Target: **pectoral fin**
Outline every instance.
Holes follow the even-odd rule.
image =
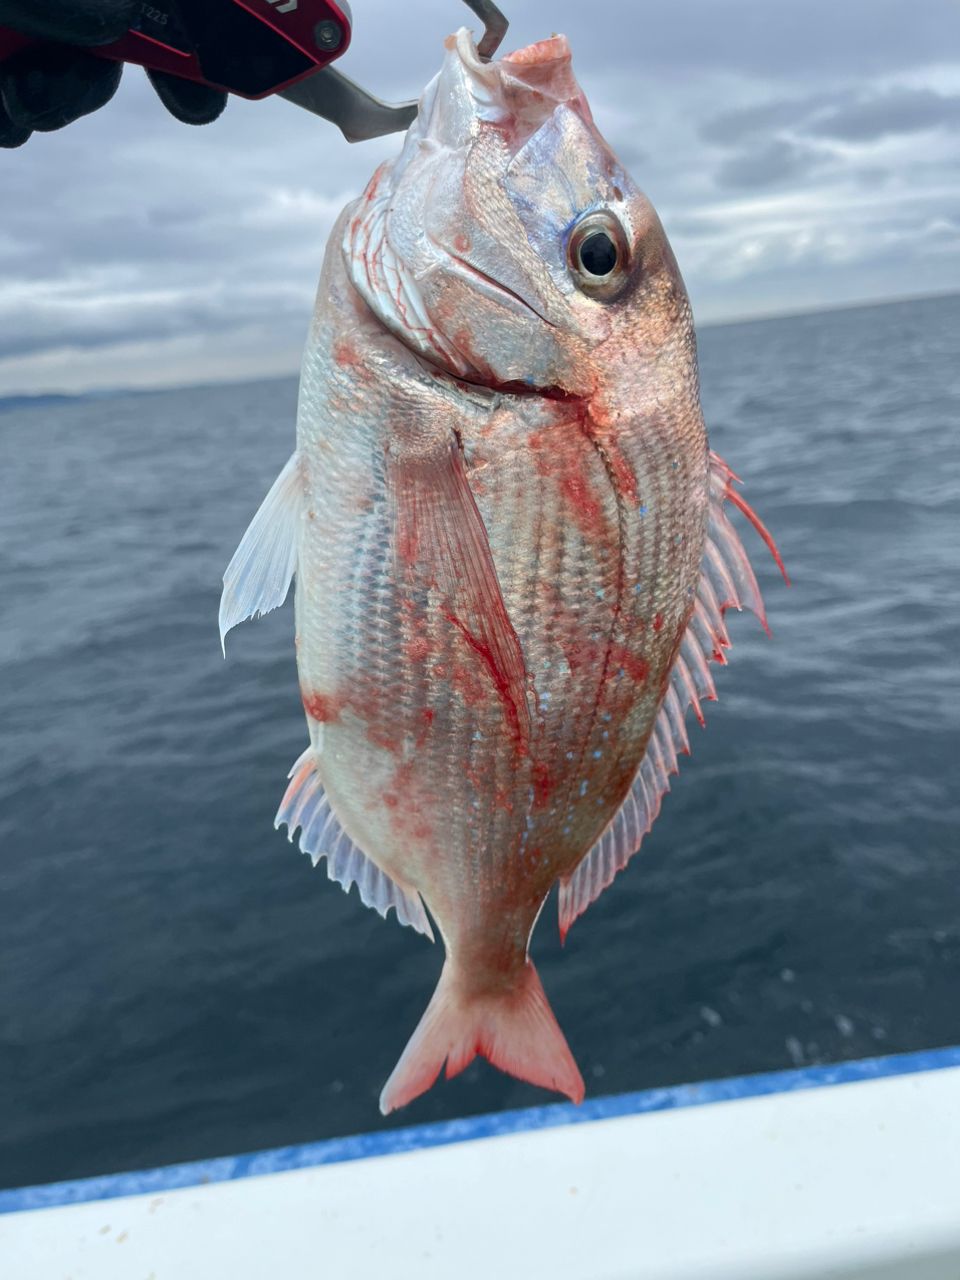
[[[302,483],[298,455],[296,451],[288,461],[253,518],[224,574],[219,616],[221,644],[224,648],[226,633],[244,619],[259,616],[280,606],[285,600],[297,565],[299,524],[301,509]]]
[[[527,674],[521,646],[506,609],[482,516],[473,497],[459,444],[453,437],[439,442],[430,451],[392,459],[389,471],[394,510],[394,545],[398,580],[429,591],[447,624],[457,631],[495,690],[521,750],[525,750],[530,737],[530,713],[527,698]]]

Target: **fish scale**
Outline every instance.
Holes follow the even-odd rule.
[[[556,485],[537,473],[536,454],[528,450],[510,453],[506,463],[518,501],[511,520],[510,506],[502,500],[504,488],[488,477],[481,506],[509,615],[517,621],[521,643],[542,709],[532,750],[548,777],[560,780],[554,798],[564,818],[566,796],[579,785],[580,776],[567,777],[570,767],[566,752],[583,744],[583,712],[596,702],[601,672],[589,667],[572,672],[567,658],[581,636],[610,630],[610,607],[600,596],[609,596],[618,572],[612,564],[605,573],[597,561],[596,548],[569,525]],[[537,519],[544,529],[564,529],[564,537],[557,545],[553,563],[544,563],[527,531]],[[538,605],[543,581],[554,583],[556,591],[546,618],[555,625],[545,628],[545,613]],[[553,858],[560,859],[560,832],[547,826],[545,812],[536,815],[544,839],[554,839]],[[617,504],[613,491],[603,493],[607,518],[615,519]],[[603,469],[596,465],[595,479],[599,481]],[[559,618],[563,629],[557,632],[555,624]]]
[[[380,1097],[384,1112],[404,1104],[478,1055],[523,1079],[581,1098],[584,1084],[528,955],[531,935],[548,893],[557,884],[562,935],[628,862],[654,821],[686,743],[684,712],[714,694],[707,661],[724,659],[728,607],[763,609],[746,554],[723,509],[729,500],[773,543],[708,445],[700,408],[694,332],[682,280],[655,212],[603,142],[572,74],[566,41],[558,36],[491,64],[483,63],[465,30],[448,41],[445,59],[396,160],[378,168],[365,193],[342,213],[329,242],[303,367],[296,452],[258,512],[226,573],[220,629],[280,603],[295,572],[298,668],[311,745],[295,766],[276,820],[345,887],[356,884],[362,901],[432,937],[432,919],[447,951],[441,982]],[[582,252],[599,236],[602,254]]]

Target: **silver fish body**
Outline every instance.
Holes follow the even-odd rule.
[[[731,605],[762,608],[752,570],[723,511],[733,474],[709,453],[699,402],[694,331],[684,286],[656,215],[600,139],[572,73],[562,36],[487,66],[463,31],[449,42],[443,72],[428,90],[399,160],[382,168],[331,235],[302,372],[296,455],[259,515],[260,564],[276,559],[269,591],[261,586],[243,543],[226,577],[224,623],[272,605],[289,565],[295,567],[298,670],[311,738],[277,816],[342,884],[357,883],[364,901],[433,936],[424,903],[442,935],[448,956],[437,992],[383,1093],[383,1110],[402,1105],[430,1086],[444,1065],[452,1076],[478,1053],[516,1075],[581,1098],[584,1085],[527,954],[532,931],[550,888],[559,883],[563,932],[626,862],[651,824],[685,741],[684,711],[713,691],[706,663],[728,644],[721,614]]]

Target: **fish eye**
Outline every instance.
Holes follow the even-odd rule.
[[[568,249],[569,267],[575,282],[582,291],[596,297],[607,298],[618,292],[624,280],[629,254],[626,236],[618,219],[610,212],[601,210],[589,213],[578,222],[570,235]]]
[[[608,276],[615,268],[618,261],[618,249],[616,243],[606,230],[594,230],[578,246],[578,265],[585,274],[601,278]]]

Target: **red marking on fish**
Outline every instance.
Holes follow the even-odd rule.
[[[485,790],[485,786],[480,776],[476,770],[471,764],[464,765],[464,774],[468,781],[477,793],[479,793]]]
[[[339,365],[347,367],[353,367],[362,366],[362,359],[357,352],[354,346],[347,339],[341,339],[335,343],[333,350],[334,358]]]
[[[477,351],[473,333],[467,327],[459,327],[453,335],[453,342],[458,351],[463,355],[476,372],[477,376],[483,379],[488,379],[491,373],[489,362]]]
[[[514,804],[506,787],[501,786],[494,789],[492,800],[494,808],[501,810],[503,812],[512,813],[514,809]]]
[[[619,500],[625,501],[632,506],[638,505],[639,497],[636,473],[619,443],[618,436],[621,426],[618,415],[605,411],[599,397],[595,396],[588,402],[581,398],[559,397],[566,401],[571,407],[582,433],[590,440],[601,456]]]
[[[326,724],[339,723],[344,710],[348,710],[365,724],[365,736],[369,742],[392,754],[400,754],[405,744],[401,726],[380,707],[375,694],[358,687],[347,693],[327,694],[314,691],[302,690],[301,695],[305,711],[315,721]]]
[[[476,670],[458,662],[454,667],[450,678],[450,682],[463,699],[465,704],[470,707],[476,707],[483,703],[488,696],[490,688],[489,683],[484,682]]]
[[[548,765],[543,760],[535,760],[532,767],[533,777],[534,807],[540,809],[545,808],[554,789],[555,783]]]
[[[378,167],[368,184],[365,194],[365,201],[370,204],[376,196],[381,181],[387,167],[386,162]]]
[[[321,723],[329,723],[336,722],[339,718],[344,705],[344,700],[337,696],[316,692],[301,691],[303,705],[308,716]]]
[[[367,721],[366,736],[370,743],[392,754],[398,754],[402,749],[402,740],[393,729],[374,722]]]
[[[583,639],[564,645],[564,655],[572,671],[583,670],[602,670],[606,667],[608,681],[620,678],[621,673],[637,684],[645,683],[649,674],[649,663],[641,654],[622,643]]]
[[[417,561],[420,549],[420,538],[415,513],[412,509],[398,511],[395,543],[398,559],[406,565],[414,565]]]
[[[562,491],[569,501],[573,513],[582,531],[589,536],[602,536],[605,530],[603,506],[593,491],[588,477],[583,473],[577,461],[564,456],[562,464],[563,468],[560,480]]]
[[[596,437],[588,431],[600,450],[603,457],[610,470],[618,495],[635,507],[639,500],[637,480],[635,473],[614,439],[610,436]]]
[[[554,426],[544,431],[532,433],[529,439],[529,446],[533,451],[534,462],[540,475],[555,482],[575,523],[585,537],[594,541],[610,539],[612,531],[602,502],[587,468],[588,460],[594,456],[584,452],[581,434],[572,440],[563,436]]]
[[[638,684],[645,683],[649,674],[649,663],[641,656],[624,645],[615,644],[610,647],[609,654],[611,667],[615,669],[618,674],[621,669],[627,677]]]
[[[431,653],[431,643],[427,636],[422,634],[413,635],[405,644],[404,649],[405,656],[412,662],[423,662]]]
[[[516,743],[519,747],[523,737],[521,728],[520,713],[512,694],[511,683],[505,671],[501,668],[491,647],[482,638],[475,635],[463,621],[450,611],[442,610],[443,616],[458,630],[472,650],[479,656],[502,702]]]
[[[391,827],[401,838],[431,843],[435,837],[435,828],[427,815],[431,805],[436,799],[428,787],[424,788],[418,760],[412,759],[398,763],[389,785],[382,793]]]

